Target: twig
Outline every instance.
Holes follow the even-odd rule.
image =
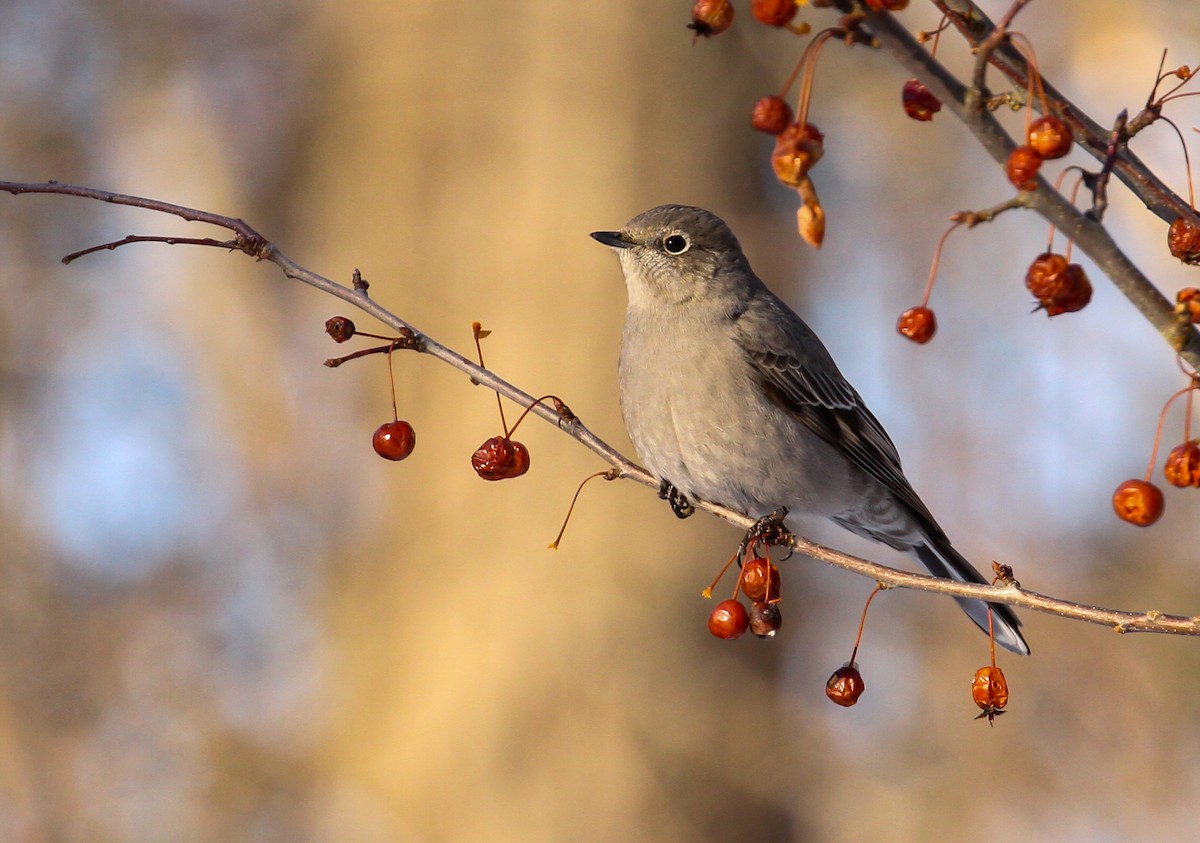
[[[287,278],[308,284],[355,306],[401,334],[400,344],[441,360],[478,383],[501,394],[567,433],[614,467],[606,476],[627,478],[657,491],[661,482],[598,437],[573,416],[539,400],[432,339],[368,298],[356,272],[355,283],[359,289],[343,286],[298,265],[242,220],[140,197],[57,183],[27,184],[0,182],[0,190],[14,194],[37,193],[68,195],[152,210],[214,225],[236,233],[232,248],[277,265]],[[966,583],[891,568],[827,548],[802,537],[794,537],[790,546],[806,555],[885,585],[960,597],[977,598],[1112,627],[1119,632],[1152,632],[1200,636],[1200,617],[1173,616],[1156,611],[1132,612],[1085,605],[1026,590],[1015,584],[989,585]],[[701,501],[694,505],[746,530],[754,524],[753,518],[725,507]],[[197,244],[194,238],[136,237],[110,244],[112,249],[133,242]],[[399,347],[393,343],[363,352],[374,353]]]

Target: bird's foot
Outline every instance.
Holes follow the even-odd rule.
[[[694,514],[695,508],[678,488],[665,479],[661,479],[658,495],[660,499],[667,500],[673,512],[679,519],[684,519]]]
[[[739,546],[739,559],[744,557],[747,551],[752,548],[755,543],[760,542],[768,546],[790,544],[794,538],[793,534],[785,528],[784,521],[788,513],[788,509],[782,506],[772,512],[758,519],[748,530]]]

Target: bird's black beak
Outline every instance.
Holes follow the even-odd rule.
[[[630,248],[633,244],[626,239],[620,231],[599,231],[590,233],[590,236],[602,244],[615,248],[622,249]]]

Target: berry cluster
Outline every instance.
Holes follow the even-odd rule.
[[[719,602],[709,614],[708,629],[716,637],[728,640],[736,639],[748,630],[761,639],[774,637],[781,625],[782,619],[779,607],[780,597],[780,570],[769,558],[767,540],[756,536],[731,556],[714,581],[704,592],[704,596],[710,597],[713,589],[734,561],[741,557],[741,568],[732,597]],[[739,593],[752,603],[749,612],[738,598]]]

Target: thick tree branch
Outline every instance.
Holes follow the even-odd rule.
[[[404,336],[405,345],[430,355],[467,375],[472,381],[492,389],[567,433],[614,467],[617,476],[630,479],[657,491],[660,481],[599,438],[577,419],[565,419],[557,410],[422,333],[369,298],[360,278],[353,287],[342,285],[298,265],[243,220],[146,198],[59,183],[31,184],[0,182],[0,190],[16,195],[31,193],[70,195],[161,212],[226,229],[234,234],[233,241],[134,235],[96,248],[112,249],[138,242],[215,246],[238,250],[256,259],[275,263],[287,278],[308,284],[365,312]],[[1200,636],[1200,617],[1169,615],[1158,611],[1130,612],[1080,604],[1023,589],[1017,584],[993,586],[963,583],[888,567],[830,549],[801,537],[794,537],[790,546],[807,556],[887,585],[962,597],[979,598],[1111,627],[1118,632],[1152,632]],[[746,530],[753,524],[753,518],[718,505],[698,501],[695,505]],[[67,258],[96,251],[88,248]]]

